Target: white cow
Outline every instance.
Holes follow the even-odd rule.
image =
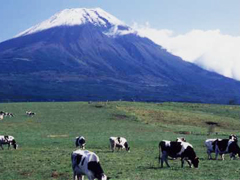
[[[110,147],[113,153],[116,148],[119,150],[119,149],[123,150],[121,149],[126,149],[126,151],[130,152],[130,148],[126,139],[122,137],[110,137],[109,139],[110,143]]]
[[[14,137],[12,136],[4,135],[6,136],[0,136],[0,146],[2,149],[3,151],[3,145],[7,145],[6,144],[8,145],[8,149],[10,149],[10,145],[12,145],[14,149],[17,149],[18,145],[17,145]]]
[[[105,180],[109,179],[104,173],[99,161],[99,157],[94,153],[86,150],[76,150],[75,152],[74,150],[71,156],[73,173],[73,180],[83,180],[85,175],[87,176],[89,180],[93,180],[96,179],[101,180]]]

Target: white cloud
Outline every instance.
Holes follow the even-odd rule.
[[[204,68],[208,70],[216,72],[225,76],[240,80],[240,36],[232,36],[223,34],[218,30],[210,30],[206,31],[200,30],[191,30],[190,32],[183,34],[176,34],[172,31],[167,29],[155,29],[150,27],[149,22],[144,25],[140,25],[134,22],[133,28],[138,31],[139,35],[150,38],[151,40],[160,45],[164,48],[173,54],[179,56],[185,60],[191,62],[195,63]]]

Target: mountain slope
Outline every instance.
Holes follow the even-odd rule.
[[[195,65],[184,61],[178,57],[174,56],[163,49],[146,38],[142,38],[134,31],[119,20],[100,9],[72,9],[62,11],[49,19],[25,31],[13,39],[0,43],[0,61],[1,65],[0,78],[0,99],[3,101],[20,101],[77,100],[114,100],[123,99],[127,100],[158,101],[183,101],[217,103],[228,103],[231,99],[239,103],[240,96],[239,92],[240,86],[239,82],[202,69]]]

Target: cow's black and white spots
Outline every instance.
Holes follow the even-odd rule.
[[[26,114],[29,116],[33,116],[37,114],[31,111],[26,111]]]
[[[197,157],[192,145],[190,143],[184,142],[168,141],[164,140],[159,143],[159,160],[161,164],[161,167],[163,167],[163,163],[165,162],[168,167],[170,167],[168,163],[168,156],[173,157],[171,158],[176,158],[180,157],[181,159],[181,165],[183,168],[184,162],[184,160],[186,160],[191,168],[192,165],[196,168],[198,167],[199,162],[199,158]]]
[[[218,155],[220,155],[222,160],[224,160],[224,154],[230,154],[230,158],[235,158],[235,156],[237,153],[239,157],[240,155],[240,149],[237,143],[238,141],[237,137],[235,135],[231,135],[230,134],[229,139],[208,139],[205,141],[205,145],[207,149],[208,159],[212,159],[211,153],[215,152],[215,159],[218,159]]]
[[[122,137],[110,137],[109,139],[110,143],[110,147],[113,153],[116,148],[119,150],[119,149],[123,150],[121,149],[126,149],[126,151],[130,152],[130,148],[126,139]]]
[[[4,149],[3,146],[4,145],[8,145],[8,149],[10,149],[10,145],[12,145],[14,149],[18,149],[17,148],[18,145],[17,145],[14,137],[12,136],[4,135],[6,136],[0,136],[0,146],[3,150]]]
[[[186,139],[183,137],[178,137],[176,140],[176,142],[186,142]]]
[[[73,173],[73,179],[76,180],[83,180],[85,175],[87,176],[89,180],[95,180],[93,179],[103,180],[107,180],[107,176],[105,175],[103,170],[101,166],[99,161],[99,157],[94,153],[86,150],[76,150],[78,151],[74,151],[71,156]]]
[[[75,143],[76,147],[80,147],[81,149],[85,149],[86,141],[84,137],[82,136],[78,136],[80,137],[76,137]]]
[[[4,119],[2,118],[4,117],[8,117],[6,116],[13,117],[14,116],[13,113],[6,112],[2,111],[0,111],[0,120]]]
[[[5,116],[14,117],[13,113],[5,112]]]

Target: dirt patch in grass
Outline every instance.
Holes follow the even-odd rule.
[[[208,124],[207,125],[220,126],[219,123],[214,122],[210,121],[208,121],[204,123]]]
[[[114,119],[121,120],[127,119],[129,117],[127,115],[119,114],[113,114],[112,117],[113,115]]]
[[[32,172],[28,171],[24,171],[19,174],[23,176],[28,176],[28,177],[32,175]]]
[[[179,131],[174,133],[181,134],[188,135],[192,133],[189,131]]]
[[[70,136],[68,135],[62,134],[64,135],[49,135],[46,137],[51,138],[60,138],[64,137],[65,138]]]
[[[51,177],[55,179],[60,179],[58,178],[63,176],[65,177],[67,177],[69,176],[65,173],[60,173],[56,171],[53,171],[51,175]]]
[[[98,108],[103,108],[105,106],[101,105],[96,105],[93,107]]]

